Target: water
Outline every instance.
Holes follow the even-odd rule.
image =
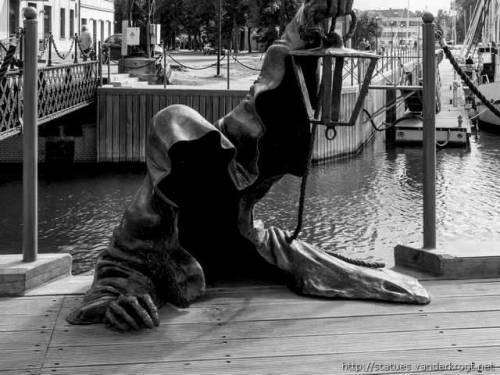
[[[393,249],[396,244],[420,243],[422,236],[422,153],[420,148],[399,148],[386,152],[383,140],[379,138],[359,156],[316,167],[311,172],[303,231],[301,238],[329,250],[336,250],[343,254],[370,260],[382,260],[393,265]],[[85,170],[74,170],[56,178],[53,174],[41,172],[39,193],[40,229],[39,245],[41,252],[70,252],[74,257],[74,273],[90,270],[99,251],[108,245],[113,228],[118,224],[124,210],[143,180],[144,168],[93,168]],[[483,132],[477,137],[473,136],[470,149],[447,149],[437,152],[437,189],[438,243],[461,239],[500,239],[500,136]],[[0,253],[21,252],[21,180],[19,173],[3,172],[0,177]],[[256,218],[264,220],[268,224],[292,230],[296,223],[296,211],[300,180],[293,177],[285,177],[256,208]]]

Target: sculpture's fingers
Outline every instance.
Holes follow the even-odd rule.
[[[142,307],[138,301],[137,297],[133,296],[131,296],[126,299],[126,302],[130,308],[132,308],[137,316],[144,325],[148,328],[153,328],[155,325],[151,317],[148,313],[146,309]]]
[[[116,330],[125,332],[130,330],[129,326],[122,322],[116,317],[115,317],[113,313],[108,309],[105,314],[105,322],[107,325],[109,327]]]
[[[146,308],[149,314],[149,315],[152,319],[155,326],[158,326],[160,321],[158,309],[156,305],[149,294],[146,294],[139,297],[139,301],[142,306]]]
[[[140,327],[139,326],[135,321],[127,312],[124,308],[117,303],[118,302],[112,301],[109,306],[109,310],[113,313],[113,315],[119,318],[127,324],[131,328],[137,331]]]

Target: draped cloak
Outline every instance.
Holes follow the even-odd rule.
[[[244,100],[232,111],[213,125],[194,110],[182,105],[169,106],[156,114],[152,120],[147,148],[147,174],[143,183],[113,234],[111,245],[98,257],[93,283],[82,304],[68,316],[68,322],[76,324],[102,322],[108,303],[123,294],[137,295],[149,293],[158,306],[168,302],[178,306],[186,306],[204,292],[206,278],[211,279],[223,275],[245,274],[250,264],[254,271],[274,271],[288,278],[291,286],[300,293],[326,297],[375,298],[405,302],[428,303],[428,295],[416,280],[399,275],[395,278],[391,271],[362,268],[342,261],[300,240],[289,243],[287,233],[277,228],[265,228],[262,223],[253,221],[253,207],[284,174],[302,176],[305,171],[311,133],[307,114],[302,101],[300,89],[290,65],[289,43],[278,43],[269,48],[259,77]]]

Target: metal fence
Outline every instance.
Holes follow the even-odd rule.
[[[38,123],[41,124],[88,105],[94,101],[97,88],[100,82],[99,65],[98,61],[92,61],[71,64],[40,68],[38,72]],[[7,73],[4,78],[0,79],[0,140],[21,132],[23,108],[22,71],[16,71]]]

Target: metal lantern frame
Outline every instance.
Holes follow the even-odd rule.
[[[288,238],[290,242],[297,239],[302,229],[307,184],[318,125],[325,126],[325,138],[330,141],[335,140],[337,133],[336,126],[355,126],[367,95],[372,77],[378,62],[379,56],[370,52],[360,51],[344,47],[342,39],[332,31],[326,36],[322,37],[321,47],[310,49],[290,51],[293,69],[302,94],[302,100],[306,110],[311,128],[311,133],[308,155],[307,166],[301,182],[297,225],[292,235]],[[348,122],[340,121],[341,102],[343,82],[343,70],[346,58],[367,59],[369,64],[361,85],[356,103]],[[302,68],[298,60],[303,60],[305,57],[321,61],[322,65],[321,75],[318,92],[314,98],[315,107],[313,107]],[[352,22],[350,34],[352,34],[355,28],[356,22]],[[335,24],[334,22],[329,29],[334,30]],[[334,43],[327,43],[332,39]]]
[[[362,109],[365,99],[367,95],[372,77],[376,67],[379,56],[369,52],[359,51],[341,46],[325,48],[323,47],[312,49],[291,51],[292,63],[293,69],[300,87],[304,104],[308,114],[310,124],[326,126],[326,130],[327,138],[332,138],[327,135],[332,129],[336,134],[335,127],[340,126],[354,126]],[[346,59],[364,59],[369,60],[369,64],[360,87],[359,94],[353,111],[348,122],[340,121],[341,100],[343,83],[343,70]],[[303,71],[301,66],[297,60],[308,57],[318,59],[322,62],[322,66],[320,84],[320,88],[315,99],[316,107],[314,110],[311,100],[311,96],[306,84]]]

